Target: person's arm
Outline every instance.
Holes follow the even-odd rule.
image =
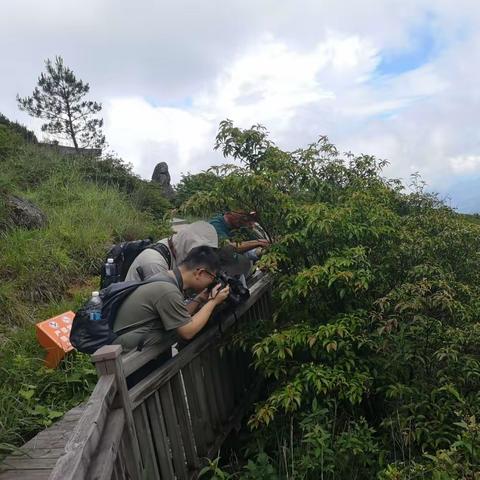
[[[229,288],[228,286],[219,291],[219,285],[212,290],[212,297],[196,314],[192,316],[192,321],[177,328],[177,332],[182,339],[187,340],[191,340],[207,323],[215,307],[223,302],[228,296],[229,292]]]
[[[271,244],[267,239],[257,239],[255,240],[250,240],[241,242],[237,242],[229,241],[230,245],[239,253],[243,253],[250,250],[260,247],[265,247]]]
[[[205,289],[203,292],[197,295],[193,298],[189,300],[189,303],[187,303],[186,308],[189,314],[193,316],[208,300],[209,294],[209,292]]]

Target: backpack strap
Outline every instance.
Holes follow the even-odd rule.
[[[170,283],[176,286],[181,290],[181,285],[178,284],[178,277],[176,273],[176,279],[166,277],[164,278],[155,278],[155,275],[146,280],[142,280],[142,281],[138,283],[137,287],[151,283],[157,282],[161,282]],[[148,335],[147,331],[140,339],[137,346],[137,351],[142,351],[145,342]],[[139,325],[134,328],[126,327],[115,334],[119,336],[130,331],[135,330]],[[183,281],[182,284],[183,286]]]
[[[172,256],[169,247],[162,243],[158,242],[148,247],[146,247],[156,251],[160,254],[162,255],[162,256],[165,260],[167,262],[168,268],[170,271],[172,268]]]

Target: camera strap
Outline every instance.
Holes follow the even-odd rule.
[[[178,267],[175,267],[173,270],[178,286],[178,287],[183,294],[184,289],[183,280],[181,273]]]

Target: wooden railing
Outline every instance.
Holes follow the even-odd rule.
[[[271,313],[269,276],[258,275],[250,289],[252,297],[244,304],[237,308],[235,314],[221,316],[172,358],[128,390],[126,378],[171,346],[169,344],[159,345],[121,356],[121,346],[105,346],[92,355],[99,376],[99,380],[59,459],[50,474],[50,480],[86,479],[91,480],[129,479],[166,480],[195,478],[206,458],[215,458],[225,438],[233,428],[238,427],[246,408],[250,406],[260,385],[260,380],[250,366],[251,360],[247,353],[224,344],[224,333],[235,324],[252,318],[269,318]]]

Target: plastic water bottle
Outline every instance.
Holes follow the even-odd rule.
[[[114,262],[113,258],[108,258],[106,263],[105,264],[105,276],[107,280],[106,284],[108,285],[117,281],[117,266]]]
[[[102,309],[103,303],[100,296],[98,291],[94,291],[93,293],[92,291],[92,296],[89,302],[89,316],[90,320],[94,321],[98,321],[101,320],[102,316]]]

